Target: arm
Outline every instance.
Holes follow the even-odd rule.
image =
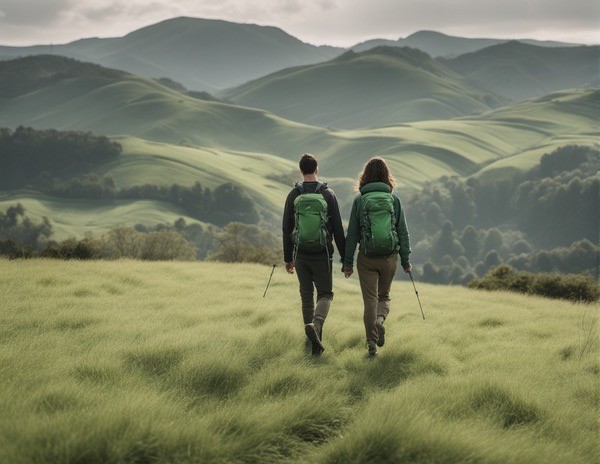
[[[331,206],[332,204],[330,220],[332,224],[333,236],[339,253],[342,261],[343,262],[345,254],[346,244],[346,238],[345,240],[343,225],[337,199],[333,190],[330,190],[331,196]]]
[[[410,253],[411,253],[409,232],[407,227],[405,215],[399,198],[395,196],[397,209],[396,214],[396,228],[399,241],[400,250],[399,251],[402,269],[407,269],[411,267],[409,261]]]
[[[360,195],[354,200],[349,221],[346,240],[346,245],[344,261],[344,266],[352,268],[353,266],[354,256],[360,236],[359,215]]]
[[[283,245],[284,261],[287,263],[293,261],[293,252],[292,233],[295,227],[294,208],[294,198],[293,191],[287,197],[284,209],[282,225],[283,239]]]

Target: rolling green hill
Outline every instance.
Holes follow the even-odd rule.
[[[352,129],[432,119],[444,119],[484,112],[499,105],[503,100],[478,86],[467,84],[462,77],[450,71],[426,54],[418,50],[405,48],[380,47],[361,53],[348,52],[342,56],[324,63],[287,69],[261,78],[238,87],[225,91],[221,95],[239,104],[263,108],[289,119],[316,125]]]
[[[335,298],[324,331],[325,353],[316,359],[306,353],[296,278],[276,268],[267,298],[261,297],[270,268],[246,264],[117,262],[12,261],[0,260],[0,276],[3,307],[0,317],[0,461],[13,464],[40,462],[116,463],[120,462],[357,464],[403,462],[460,464],[467,463],[590,464],[598,462],[598,379],[597,307],[502,292],[479,292],[463,288],[418,284],[427,319],[422,321],[412,286],[406,280],[393,283],[391,312],[386,322],[386,342],[375,359],[366,358],[360,289],[356,281],[335,277]]]
[[[102,39],[96,38],[84,39],[63,45],[48,45],[29,47],[0,47],[0,58],[45,54],[57,54],[120,69],[150,77],[169,77],[182,83],[190,89],[213,91],[242,83],[280,69],[298,65],[324,61],[339,54],[344,50],[333,47],[319,47],[302,42],[278,28],[197,18],[181,17],[167,20],[132,32],[123,37]]]
[[[535,97],[559,90],[582,87],[600,87],[600,73],[598,65],[600,61],[600,46],[588,46],[561,48],[546,48],[512,41],[460,56],[451,60],[441,60],[445,65],[458,73],[483,84],[492,91],[515,100]]]
[[[447,120],[429,121],[356,131],[332,131],[285,120],[264,111],[216,102],[208,102],[183,95],[152,80],[84,65],[79,70],[77,62],[57,57],[30,57],[0,64],[0,86],[5,92],[0,98],[0,126],[29,125],[38,128],[89,130],[112,137],[123,145],[123,153],[118,160],[97,169],[98,174],[112,176],[119,188],[149,183],[164,185],[178,184],[191,185],[197,181],[210,188],[229,181],[241,186],[255,201],[265,217],[275,223],[291,183],[287,174],[296,169],[298,156],[303,152],[312,152],[320,158],[321,175],[336,191],[343,207],[351,203],[353,180],[364,162],[375,153],[389,160],[402,191],[413,190],[443,175],[510,175],[516,170],[529,169],[538,162],[542,154],[560,146],[575,143],[587,146],[598,142],[597,112],[600,91],[592,89],[570,90],[498,109],[480,116]],[[57,219],[57,238],[105,229],[115,224],[109,205],[64,201],[29,191],[2,192],[0,208],[21,201],[33,218],[45,215]],[[166,222],[185,214],[164,204],[120,202],[113,207],[137,213],[118,215],[126,224]]]
[[[373,39],[360,43],[350,48],[356,52],[362,52],[380,46],[411,47],[419,49],[434,57],[455,57],[466,53],[470,53],[491,46],[507,42],[505,39],[469,38],[452,36],[434,31],[430,31],[422,30],[414,33],[404,38],[400,38],[397,40]],[[573,44],[553,41],[542,41],[527,39],[518,39],[519,42],[546,47],[567,47],[577,45]]]
[[[75,129],[113,135],[130,135],[152,140],[177,144],[185,139],[197,145],[251,151],[278,152],[285,155],[287,145],[297,150],[298,142],[325,131],[321,129],[287,121],[261,110],[202,100],[181,94],[151,79],[95,66],[56,56],[34,56],[0,63],[0,87],[15,88],[10,94],[6,91],[0,97],[0,126],[14,127],[21,125],[62,130]],[[24,89],[19,89],[21,80],[27,85]],[[30,69],[36,69],[35,77],[31,77]]]

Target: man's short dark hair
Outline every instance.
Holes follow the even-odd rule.
[[[317,169],[318,163],[315,157],[308,153],[304,153],[299,162],[299,167],[301,171],[304,175],[314,174]]]

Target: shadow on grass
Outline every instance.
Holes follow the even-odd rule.
[[[500,424],[502,428],[509,428],[519,426],[529,425],[539,421],[543,415],[541,410],[535,405],[521,399],[516,395],[497,385],[485,385],[475,390],[471,395],[469,405],[473,411],[484,414]]]
[[[124,354],[123,359],[126,367],[132,367],[140,370],[146,375],[150,377],[159,378],[163,377],[179,364],[183,358],[183,349],[172,347],[163,347],[153,348],[141,348]]]
[[[366,356],[359,362],[355,362],[350,366],[348,390],[352,398],[364,398],[369,390],[379,390],[392,389],[408,379],[415,376],[433,373],[439,375],[446,375],[446,370],[441,364],[425,359],[410,348],[395,352],[382,353],[375,357]]]

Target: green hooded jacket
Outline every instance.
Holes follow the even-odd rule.
[[[354,200],[347,231],[345,255],[343,262],[345,266],[353,267],[354,257],[357,245],[361,238],[360,224],[359,219],[362,215],[361,198],[359,194]],[[399,250],[401,265],[405,270],[410,265],[409,258],[411,252],[410,245],[409,234],[403,209],[399,197],[392,193],[394,201],[394,210],[396,217],[396,229],[399,241]],[[390,187],[386,184],[382,182],[374,182],[364,185],[360,190],[361,194],[374,191],[379,191],[391,193]]]

